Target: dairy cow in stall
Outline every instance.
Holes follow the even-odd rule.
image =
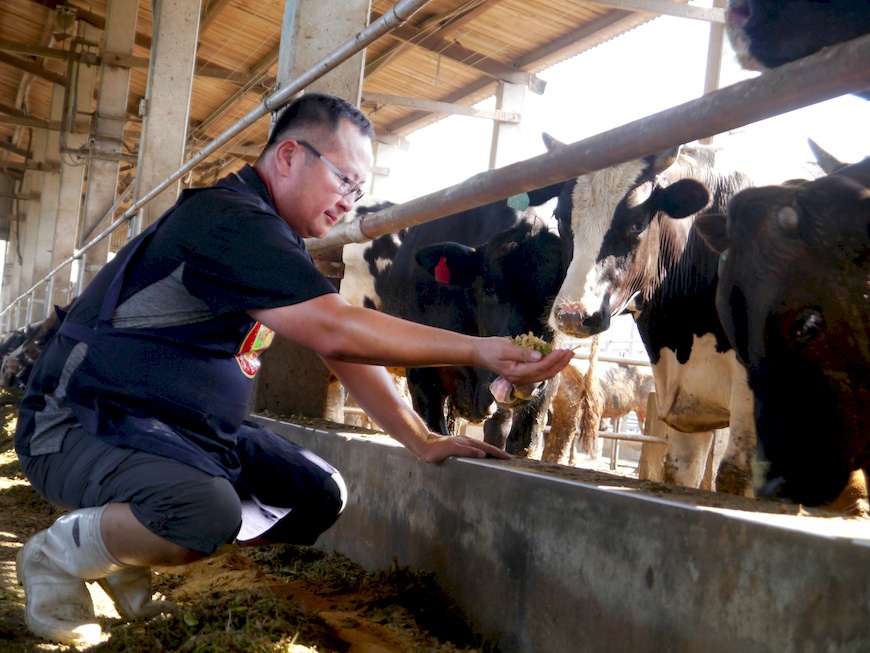
[[[516,227],[515,238],[526,232],[526,226],[536,220],[532,211],[523,212],[514,207],[518,201],[524,206],[542,204],[553,197],[554,189],[541,189],[510,200],[503,200],[379,237],[369,243],[344,246],[345,275],[341,285],[341,294],[353,304],[373,308],[421,323],[475,335],[483,332],[478,318],[481,314],[473,288],[455,282],[467,273],[458,267],[452,271],[424,269],[417,261],[417,255],[423,248],[433,244],[449,242],[468,247],[482,246],[497,235]],[[519,420],[512,419],[515,412],[497,408],[488,387],[492,379],[487,371],[466,367],[437,367],[406,369],[409,393],[414,407],[434,431],[448,434],[452,414],[476,423],[495,417],[488,429],[502,433],[511,428],[511,442],[526,440],[541,420],[534,409],[525,412]],[[536,330],[540,332],[546,311],[542,305],[534,319]],[[359,215],[387,207],[389,202],[356,209]],[[556,260],[560,260],[558,238],[553,235]],[[498,335],[517,335],[507,331],[499,330]],[[504,311],[510,312],[512,304],[508,301]],[[510,445],[523,450],[524,444]]]
[[[565,183],[556,209],[563,240],[571,238],[570,263],[550,317],[551,327],[570,336],[585,338],[608,329],[612,317],[630,309],[652,363],[658,415],[671,429],[664,467],[664,480],[697,488],[702,480],[715,429],[730,426],[730,435],[714,484],[718,491],[746,495],[753,494],[751,465],[756,445],[752,398],[744,368],[738,361],[716,313],[715,301],[717,256],[703,243],[692,227],[694,217],[702,213],[723,211],[732,194],[752,184],[747,175],[725,167],[717,161],[718,149],[701,146],[686,146],[600,170]],[[559,146],[551,138],[548,147]]]
[[[541,218],[526,213],[517,225],[493,237],[481,246],[473,248],[453,242],[439,243],[421,249],[416,257],[420,267],[428,272],[441,285],[453,286],[466,292],[476,324],[476,334],[483,336],[514,336],[531,333],[548,341],[552,340],[553,333],[546,325],[546,317],[563,278],[560,238]],[[484,424],[485,439],[511,453],[525,456],[538,455],[542,444],[540,440],[549,406],[558,384],[557,380],[532,388],[515,388],[503,397],[498,394],[498,409]],[[495,375],[485,370],[474,370],[479,383],[474,390],[477,395],[493,400],[489,387],[495,380]]]
[[[723,216],[708,216],[698,222],[698,228],[720,255],[717,303],[722,322],[741,362],[747,366],[755,401],[756,430],[768,462],[762,493],[784,497],[813,506],[833,501],[860,470],[870,471],[870,434],[865,421],[870,412],[870,184],[870,157],[812,182],[795,183],[747,189],[734,196],[728,206],[727,223]]]
[[[633,365],[596,361],[592,366],[591,361],[576,359],[559,374],[559,384],[551,405],[551,428],[545,438],[542,460],[564,464],[575,465],[575,452],[577,448],[586,453],[597,455],[598,447],[598,433],[603,419],[616,420],[632,412],[636,413],[639,427],[643,427],[650,393],[654,390],[654,382],[650,368]],[[590,384],[595,384],[591,392],[598,393],[599,397],[589,398]],[[595,414],[588,417],[584,415],[583,410],[593,410]]]

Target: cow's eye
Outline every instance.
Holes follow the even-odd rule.
[[[824,317],[820,311],[816,309],[805,309],[797,318],[792,327],[792,335],[796,343],[802,345],[808,343],[819,335],[825,327],[825,321]]]
[[[635,236],[641,234],[645,229],[647,225],[646,220],[638,219],[630,224],[629,229],[630,235]]]

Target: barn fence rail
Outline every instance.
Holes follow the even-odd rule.
[[[771,70],[757,77],[713,91],[693,100],[535,157],[476,175],[469,180],[349,222],[338,224],[324,238],[305,241],[310,252],[372,239],[389,233],[647,155],[667,148],[720,134],[731,129],[843,95],[870,88],[870,35],[823,50],[816,54]],[[269,113],[282,107],[305,87],[408,19],[414,12],[430,0],[401,0],[387,13],[280,90],[270,96],[136,202],[113,223],[0,311],[0,320],[4,335],[27,325],[36,304],[42,302],[45,316],[51,311],[50,302],[36,296],[40,287],[50,290],[53,277],[66,266],[81,261],[88,250],[138,214],[140,209],[235,136]]]
[[[477,175],[460,183],[333,227],[324,238],[306,240],[307,249],[314,251],[356,242],[363,242],[406,228],[632,160],[700,139],[708,138],[751,123],[850,93],[870,89],[870,39],[869,35],[821,51],[814,55],[787,64],[756,77],[715,90],[693,100],[531,158]]]

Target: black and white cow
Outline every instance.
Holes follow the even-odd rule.
[[[495,324],[485,306],[479,305],[475,291],[469,284],[456,282],[470,280],[469,272],[461,265],[452,271],[424,269],[417,260],[417,254],[427,246],[448,242],[471,247],[480,246],[515,227],[522,231],[512,233],[512,238],[520,239],[529,225],[536,221],[533,212],[524,213],[512,207],[513,201],[502,200],[481,207],[388,234],[365,244],[346,245],[344,249],[345,276],[341,284],[341,294],[351,303],[372,308],[416,322],[478,336],[492,326],[482,328],[479,315],[487,315],[486,325]],[[495,415],[496,407],[487,386],[492,379],[490,372],[467,367],[435,367],[406,369],[409,391],[414,407],[434,431],[449,434],[448,419],[451,412],[471,422],[480,422]],[[553,197],[555,190],[525,195],[521,203],[540,204]],[[547,311],[542,304],[534,316],[536,330],[541,331]],[[512,420],[502,411],[496,417],[500,432],[509,427]],[[507,315],[516,310],[518,287],[513,301],[504,303],[503,313]],[[382,208],[382,204],[358,209],[359,214]],[[516,335],[525,331],[499,330],[498,335]],[[512,433],[520,433],[524,419],[512,426]],[[500,265],[500,257],[492,257],[493,266]],[[504,271],[490,266],[489,271],[494,274]],[[558,237],[554,242],[558,259]],[[537,423],[536,415],[530,421]]]
[[[870,33],[870,2],[866,0],[729,0],[726,9],[726,32],[742,67],[749,70],[767,70],[813,54],[825,47],[835,45]],[[869,91],[858,95],[870,97]]]
[[[731,199],[727,213],[727,228],[721,216],[707,216],[696,225],[713,247],[721,251],[717,304],[722,321],[741,361],[746,365],[755,399],[757,435],[770,464],[764,486],[767,492],[812,506],[836,499],[856,470],[870,471],[870,432],[865,421],[870,413],[870,156],[863,161],[811,182],[760,187],[741,191]]]
[[[550,342],[553,333],[545,324],[550,308],[564,276],[559,236],[539,217],[526,213],[517,225],[496,235],[477,248],[471,248],[454,242],[440,243],[421,249],[416,256],[419,265],[443,285],[451,285],[470,293],[472,311],[477,323],[476,335],[485,336],[511,336],[532,333]],[[500,411],[484,424],[485,439],[513,454],[534,455],[541,449],[540,439],[551,399],[556,387],[555,382],[543,384],[531,392],[512,392],[499,407]],[[488,389],[496,376],[485,370],[474,370],[480,383],[475,392],[491,401],[493,397]]]
[[[730,437],[716,477],[716,490],[737,494],[752,495],[751,464],[755,449],[753,406],[745,369],[737,360],[716,313],[715,301],[717,257],[692,230],[693,217],[702,212],[722,212],[732,194],[752,184],[742,172],[723,169],[717,162],[718,150],[702,146],[687,146],[588,174],[568,182],[560,195],[558,211],[563,237],[570,232],[573,244],[572,258],[549,320],[554,329],[575,337],[588,337],[607,329],[613,316],[631,309],[651,361],[655,382],[658,417],[671,427],[669,450],[665,461],[664,480],[699,488],[713,438],[712,431],[730,425]]]

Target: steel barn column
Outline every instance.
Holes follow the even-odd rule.
[[[339,3],[327,3],[320,0],[287,0],[279,55],[278,88],[297,77],[333,51],[337,44],[346,42],[367,25],[370,11],[370,0],[349,0]],[[263,360],[254,405],[255,409],[320,418],[326,414],[329,372],[316,355],[281,338],[276,338]],[[313,83],[308,89],[332,93],[359,106],[364,66],[364,52],[360,52]],[[341,247],[318,251],[313,255],[318,266],[338,288],[342,276]]]
[[[89,133],[85,131],[68,133],[65,126],[61,130],[60,146],[62,154],[56,218],[54,222],[54,235],[49,268],[53,270],[73,254],[77,241],[79,218],[82,208],[82,192],[86,173],[85,156]],[[69,97],[78,99],[76,106],[67,107],[67,111],[88,115],[92,110],[95,83],[98,67],[79,61],[74,79],[76,87]],[[67,265],[54,276],[51,286],[51,296],[47,297],[46,318],[54,305],[65,306],[72,297],[71,265]],[[99,29],[80,21],[79,32],[81,39],[88,43],[99,43],[101,34]],[[74,115],[66,124],[76,124]]]
[[[200,0],[158,0],[154,5],[154,35],[151,54],[137,173],[138,182],[135,199],[139,199],[178,169],[184,162],[185,149],[200,16]],[[175,203],[181,182],[176,182],[142,208],[140,225],[133,231],[139,231],[152,223]]]
[[[97,105],[87,178],[87,189],[82,217],[78,246],[86,244],[112,222],[113,216],[106,214],[115,202],[120,165],[120,157],[123,152],[121,139],[127,119],[126,111],[129,89],[130,73],[129,69],[105,63],[106,55],[131,55],[133,50],[138,6],[137,0],[110,0],[108,7],[103,45],[104,62],[101,66]],[[109,239],[105,238],[86,253],[82,277],[83,285],[87,285],[107,259]]]
[[[521,141],[522,129],[522,122],[512,123],[494,120],[493,125],[489,165],[490,169],[500,167],[517,161],[524,158],[517,153]],[[496,110],[515,113],[521,115],[523,110],[528,87],[507,82],[501,81],[497,84],[496,95]]]

